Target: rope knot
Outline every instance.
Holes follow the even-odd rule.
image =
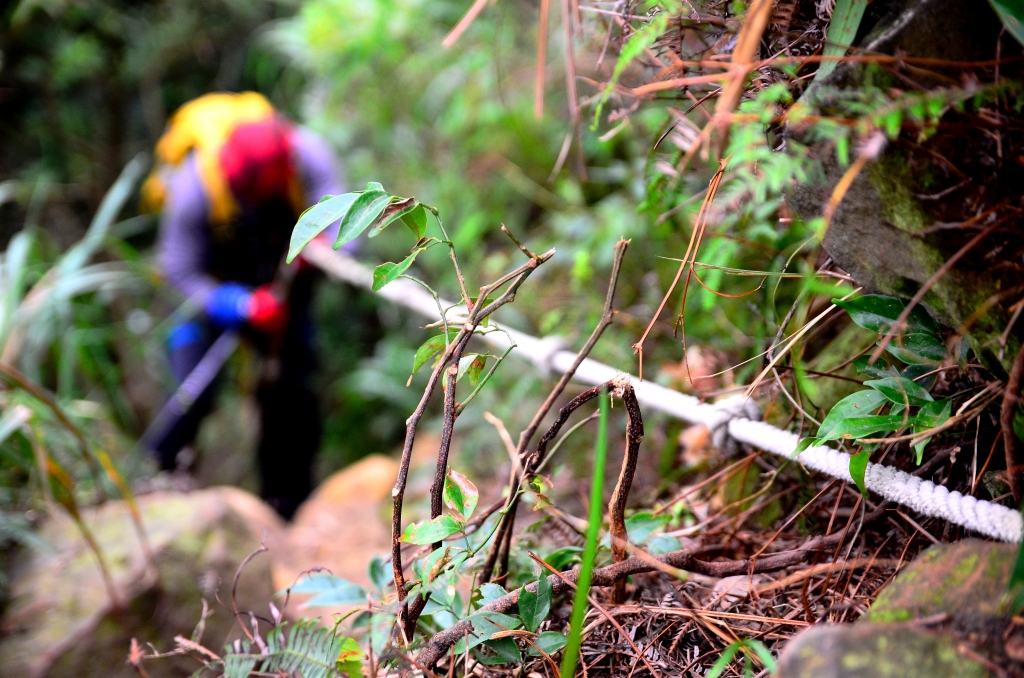
[[[763,418],[762,410],[756,402],[748,396],[742,395],[733,395],[711,404],[712,412],[704,423],[710,431],[713,444],[717,448],[730,453],[735,451],[736,443],[729,434],[729,421],[735,418],[741,418],[759,421]]]

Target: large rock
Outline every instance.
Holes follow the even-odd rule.
[[[946,175],[946,166],[936,158],[947,158],[969,176],[988,177],[991,168],[962,165],[982,161],[964,150],[979,147],[971,134],[983,135],[986,130],[964,132],[961,125],[955,132],[934,134],[916,146],[891,143],[881,156],[856,177],[833,216],[822,245],[835,262],[868,291],[906,298],[912,297],[978,231],[962,229],[920,233],[940,221],[958,222],[964,194],[954,190],[948,197],[922,200],[921,194],[936,194],[960,180]],[[887,10],[860,44],[865,53],[897,54],[954,61],[990,60],[996,57],[1001,24],[987,2],[964,0],[892,0],[874,4]],[[1004,378],[1020,344],[1020,334],[1010,336],[1004,352],[996,342],[1009,321],[1005,303],[985,308],[985,302],[1019,282],[987,256],[997,245],[983,241],[936,281],[921,303],[939,321],[953,329],[966,328],[966,336],[974,352],[994,375]],[[907,88],[905,83],[886,71],[859,64],[844,64],[804,96],[805,102],[825,113],[832,112],[835,92],[869,83],[880,88]],[[833,151],[822,148],[825,180],[817,185],[801,185],[790,192],[789,203],[798,214],[807,219],[820,216],[835,186],[847,169],[836,164]],[[961,73],[953,69],[940,73],[942,77],[931,82],[925,70],[917,70],[912,77],[925,88],[960,81]],[[1002,184],[1016,184],[1014,163],[1007,162],[998,172]],[[1002,39],[1003,58],[1020,49],[1012,39]],[[986,195],[991,205],[1001,200],[999,194]]]
[[[869,676],[920,678],[962,678],[993,675],[990,666],[1006,667],[1011,675],[1020,675],[1023,670],[1020,633],[1008,610],[1007,588],[1018,546],[966,540],[957,543],[937,545],[927,550],[882,590],[866,615],[854,625],[820,625],[802,632],[783,649],[776,678],[865,678]]]
[[[63,516],[52,519],[44,527],[41,535],[58,549],[53,554],[26,553],[13,569],[12,602],[3,621],[3,636],[0,640],[0,673],[6,678],[52,677],[107,678],[135,676],[125,662],[131,637],[154,644],[160,650],[172,649],[174,635],[190,636],[200,618],[204,598],[212,609],[202,641],[216,650],[232,637],[234,618],[215,598],[230,606],[232,581],[240,561],[260,545],[266,531],[269,548],[276,548],[282,526],[275,512],[257,498],[241,490],[224,487],[188,493],[154,493],[138,498],[153,556],[153,567],[148,567],[123,502],[112,502],[86,513],[85,520],[106,560],[123,606],[113,606],[94,558],[75,525]],[[273,592],[269,557],[260,554],[245,568],[238,586],[238,609],[264,612]],[[180,658],[147,662],[146,669],[151,677],[190,675],[196,666]]]

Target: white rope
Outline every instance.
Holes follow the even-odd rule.
[[[903,505],[925,515],[944,519],[981,534],[1007,542],[1020,542],[1024,528],[1020,512],[991,502],[979,500],[890,467],[869,462],[865,475],[865,487],[884,498]],[[630,381],[642,405],[688,422],[708,426],[715,446],[725,448],[734,441],[746,443],[782,457],[792,458],[799,442],[798,436],[760,421],[761,413],[755,402],[743,396],[735,396],[712,404],[648,381],[641,381],[630,375]],[[576,354],[562,349],[563,341],[556,337],[540,339],[491,322],[492,330],[480,338],[502,352],[509,347],[509,338],[517,345],[516,354],[528,359],[543,372],[564,373],[575,362]],[[372,272],[354,259],[314,240],[303,253],[305,259],[336,278],[370,290],[372,285]],[[434,320],[439,319],[438,304],[428,292],[412,281],[400,278],[376,293],[382,297]],[[805,450],[795,457],[803,466],[847,482],[853,482],[849,472],[850,455],[825,446],[815,446]],[[588,358],[582,361],[574,376],[575,381],[591,385],[602,384],[622,373],[618,370]],[[448,302],[439,300],[443,309],[452,305]],[[450,311],[449,320],[456,323],[454,316]]]

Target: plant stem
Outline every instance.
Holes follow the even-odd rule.
[[[560,673],[565,678],[572,678],[575,673],[578,653],[580,648],[583,625],[588,605],[588,596],[600,529],[603,507],[603,485],[605,464],[607,449],[607,434],[609,403],[609,393],[605,389],[599,397],[600,407],[600,419],[595,453],[590,502],[589,523],[582,564],[578,579],[571,620],[569,638],[566,646]]]

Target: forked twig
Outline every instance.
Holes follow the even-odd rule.
[[[501,563],[507,563],[507,546],[510,542],[511,530],[518,501],[518,488],[524,476],[519,470],[527,468],[529,455],[528,448],[541,423],[560,396],[582,362],[589,354],[613,319],[615,313],[613,306],[622,261],[630,241],[621,239],[615,246],[612,268],[601,319],[569,368],[564,373],[527,426],[520,434],[516,450],[519,461],[519,469],[513,467],[509,481],[509,493],[505,512],[481,572],[481,584],[490,581],[496,563],[501,559]],[[558,432],[556,431],[538,444],[538,459],[531,472],[535,472],[543,460],[543,449]],[[500,575],[507,568],[503,565]]]

